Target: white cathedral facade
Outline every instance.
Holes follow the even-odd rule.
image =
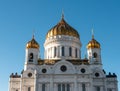
[[[64,17],[63,16],[59,23],[48,31],[44,45],[44,50],[45,48],[44,55],[44,59],[42,59],[38,56],[40,55],[39,51],[39,45],[36,41],[34,37],[26,44],[26,51],[24,69],[21,73],[21,75],[16,74],[18,73],[13,73],[10,75],[9,84],[9,91],[118,91],[118,84],[117,77],[115,73],[111,73],[107,74],[103,68],[101,57],[101,50],[100,43],[95,40],[94,35],[92,35],[92,39],[88,42],[87,47],[87,55],[86,57],[82,59],[81,56],[81,49],[82,45],[80,40],[80,36],[78,32],[67,23],[64,19]]]

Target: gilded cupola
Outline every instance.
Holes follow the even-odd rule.
[[[79,36],[78,32],[67,23],[64,19],[64,15],[62,15],[62,18],[58,24],[53,27],[53,28],[49,30],[46,36],[46,38],[47,38],[59,35],[65,35],[72,36],[78,38],[79,38]]]
[[[90,43],[87,44],[87,47],[88,49],[93,48],[100,48],[100,43],[96,40],[94,39],[94,35],[92,35],[92,40],[88,42]]]
[[[34,34],[32,38],[26,45],[26,48],[29,48],[27,49],[31,48],[35,48],[39,49],[39,45],[35,39],[34,38]]]

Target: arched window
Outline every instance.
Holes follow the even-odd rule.
[[[86,91],[85,84],[82,84],[82,91]]]
[[[78,56],[77,51],[77,47],[75,50],[75,56],[77,59]]]
[[[93,53],[93,58],[97,58],[97,53],[95,53],[97,52]]]
[[[18,91],[17,89],[16,91]]]
[[[62,48],[62,55],[63,57],[65,53],[64,48],[63,46]]]
[[[54,58],[56,55],[56,47],[54,47]]]
[[[31,87],[28,87],[28,91],[31,91]]]
[[[42,84],[42,91],[45,91],[45,84]]]
[[[33,53],[30,53],[29,56],[29,62],[33,62]]]
[[[72,56],[72,49],[73,48],[69,47],[69,56]]]
[[[33,53],[30,53],[30,57],[28,58],[33,59]]]

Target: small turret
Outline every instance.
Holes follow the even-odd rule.
[[[25,68],[24,69],[26,70],[28,66],[28,65],[33,64],[37,64],[37,61],[39,57],[39,47],[40,47],[36,40],[35,41],[34,34],[32,38],[26,45],[26,55],[25,59],[26,57],[25,62]]]
[[[87,48],[88,58],[90,61],[90,63],[94,63],[101,64],[101,52],[100,43],[94,38],[94,34],[92,34],[92,38],[87,45]]]

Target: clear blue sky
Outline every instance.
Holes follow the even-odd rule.
[[[38,42],[40,45],[40,54],[43,59],[44,49],[43,45],[44,43],[46,34],[50,28],[51,28],[60,20],[61,16],[62,10],[64,10],[65,20],[79,32],[82,44],[82,56],[83,58],[85,53],[86,47],[86,45],[91,38],[91,31],[92,27],[94,27],[94,31],[95,37],[101,44],[103,67],[107,73],[110,72],[114,72],[118,75],[118,79],[120,82],[120,69],[119,71],[120,65],[120,1],[118,0],[0,0],[0,73],[0,91],[6,91],[8,90],[8,86],[9,76],[12,72],[17,72],[20,74],[24,66],[25,56],[25,47],[27,42],[31,39],[33,32],[34,29],[35,31],[35,37]],[[119,85],[119,90],[120,88],[120,83]]]

